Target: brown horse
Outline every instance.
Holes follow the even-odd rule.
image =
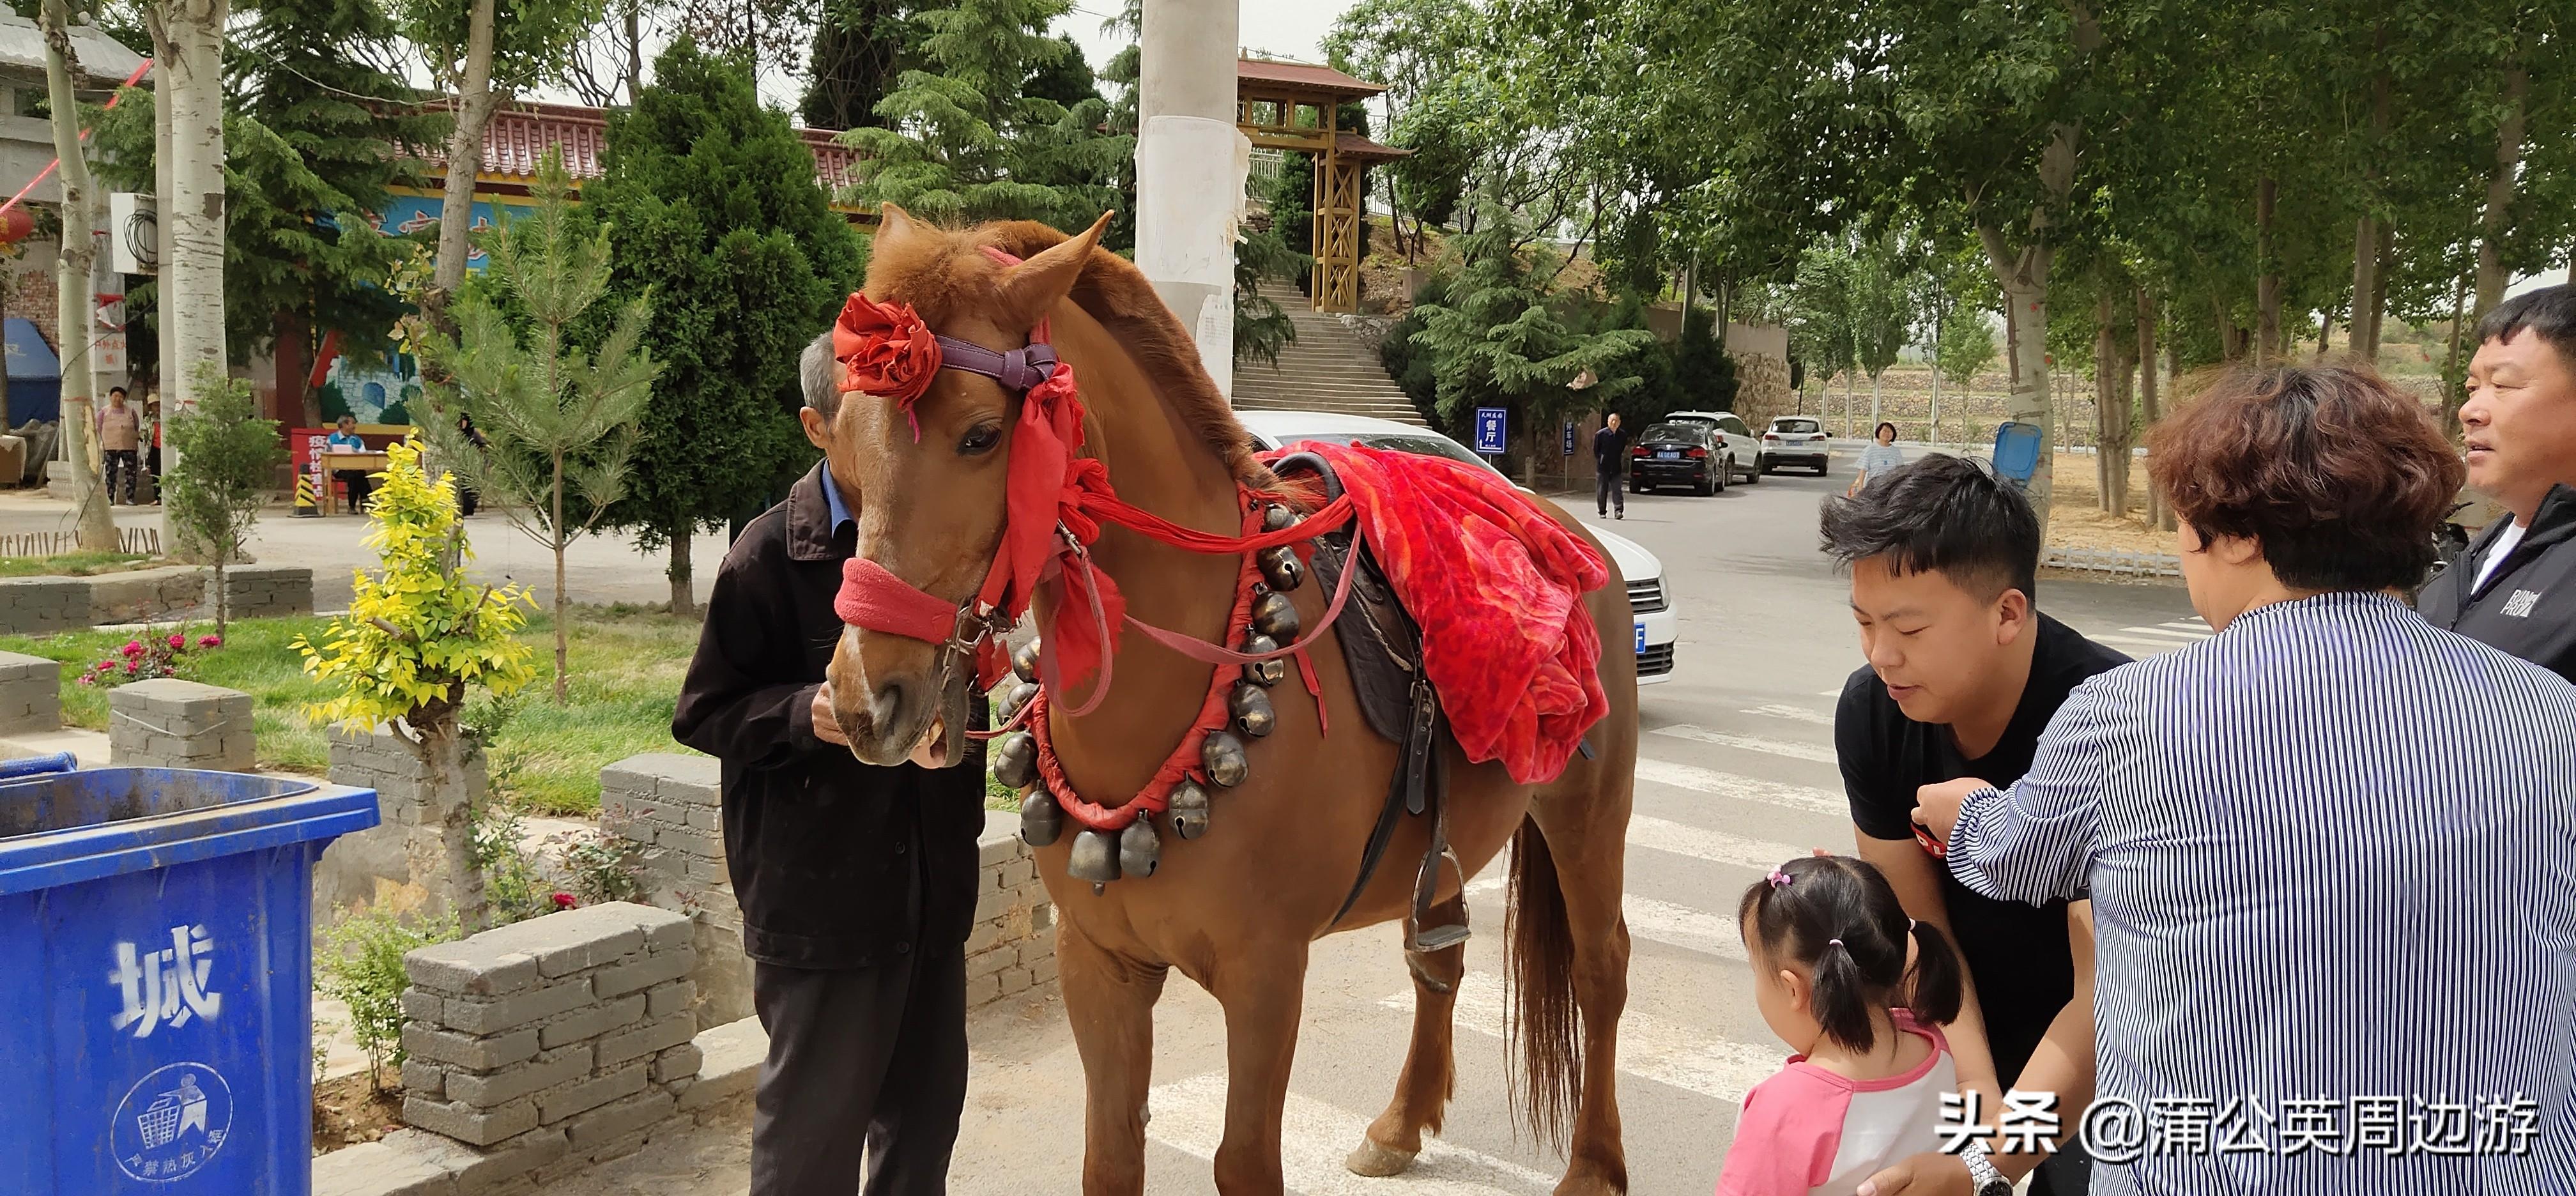
[[[1282,685],[1274,732],[1250,744],[1250,779],[1218,796],[1206,838],[1166,844],[1159,873],[1095,887],[1066,876],[1069,837],[1037,853],[1039,870],[1060,914],[1057,951],[1063,999],[1087,1077],[1085,1193],[1142,1192],[1153,1011],[1168,972],[1178,969],[1222,1003],[1227,1027],[1228,1098],[1215,1182],[1228,1195],[1282,1192],[1281,1133],[1310,943],[1325,933],[1403,917],[1430,831],[1409,817],[1349,916],[1333,926],[1397,763],[1395,747],[1368,732],[1337,646],[1320,640],[1310,651],[1334,736],[1329,745],[1300,686]],[[1630,948],[1620,903],[1638,721],[1628,605],[1617,575],[1586,600],[1606,645],[1600,668],[1611,711],[1556,782],[1516,785],[1499,764],[1471,765],[1447,739],[1451,841],[1470,876],[1512,842],[1508,929],[1514,1031],[1522,1042],[1522,1113],[1543,1141],[1571,1142],[1560,1194],[1625,1192],[1626,1176],[1615,1093],[1615,1046]],[[909,302],[933,331],[1000,351],[1020,348],[1043,318],[1088,407],[1086,442],[1125,501],[1188,528],[1231,537],[1241,530],[1238,484],[1264,490],[1277,484],[1199,363],[1196,348],[1135,266],[1096,246],[1100,224],[1076,239],[1035,223],[997,223],[958,233],[929,226],[887,206],[864,288],[871,300]],[[829,453],[833,475],[856,494],[859,554],[942,602],[975,595],[1004,531],[1007,443],[1020,400],[987,377],[945,369],[917,403],[918,436],[895,404],[855,395],[839,405]],[[1066,777],[1087,800],[1116,806],[1144,784],[1200,710],[1211,668],[1132,632],[1121,639],[1106,700],[1081,718],[1051,707],[1047,729]],[[839,642],[828,678],[855,754],[874,763],[898,762],[936,725],[960,727],[965,711],[937,645],[849,626]],[[1410,1047],[1394,1096],[1348,1164],[1362,1174],[1393,1175],[1408,1166],[1452,1095],[1451,1014],[1464,944],[1413,959],[1418,1003]],[[1223,644],[1239,559],[1190,553],[1111,526],[1093,548],[1093,562],[1120,585],[1138,619]],[[1462,920],[1461,877],[1444,870],[1437,912]],[[1308,585],[1290,594],[1311,629],[1328,597]],[[1041,591],[1035,613],[1044,628],[1060,616]],[[1006,267],[987,246],[1026,260]]]

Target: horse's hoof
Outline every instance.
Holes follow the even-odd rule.
[[[1360,1176],[1383,1178],[1397,1176],[1409,1169],[1417,1153],[1393,1150],[1364,1135],[1363,1143],[1347,1157],[1346,1166],[1349,1171]]]

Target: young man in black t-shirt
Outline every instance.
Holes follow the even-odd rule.
[[[1837,707],[1836,744],[1862,857],[1884,873],[1911,917],[1942,927],[1961,950],[1971,982],[1960,1019],[1947,1028],[1963,1086],[1983,1092],[1980,1124],[1996,1124],[2001,1090],[2056,1091],[2069,1151],[2044,1166],[2030,1190],[2051,1196],[2084,1192],[2086,1163],[2071,1146],[2093,1073],[2089,902],[2036,907],[1986,898],[1967,889],[1915,839],[1911,815],[1920,787],[1972,775],[2007,786],[2029,769],[2039,735],[2076,684],[2129,661],[2032,608],[2041,528],[2021,492],[1965,458],[1932,456],[1893,471],[1853,497],[1827,500],[1822,519],[1824,549],[1850,570],[1852,607],[1869,664],[1850,676]],[[1994,1160],[2011,1177],[2031,1170],[2036,1158],[2005,1155]],[[1963,1169],[1958,1159],[1915,1159],[1897,1168],[1948,1169]]]

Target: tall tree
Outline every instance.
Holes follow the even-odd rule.
[[[797,424],[799,355],[816,328],[827,327],[841,302],[861,281],[863,253],[856,234],[816,182],[814,158],[780,111],[763,107],[744,65],[706,53],[685,38],[660,55],[633,111],[610,116],[606,176],[586,190],[585,210],[611,226],[608,305],[653,298],[642,342],[662,369],[643,412],[637,466],[610,522],[634,530],[644,551],[669,550],[672,610],[693,609],[691,539],[782,487],[813,458]]]
[[[466,274],[473,185],[479,169],[484,134],[497,107],[525,88],[566,78],[574,51],[604,14],[603,0],[556,0],[500,6],[496,0],[395,0],[403,34],[421,55],[437,88],[455,94],[433,277],[421,300],[431,321],[444,329],[454,325],[447,311]]]
[[[97,200],[79,132],[79,108],[74,97],[73,78],[81,69],[68,32],[71,18],[68,0],[44,0],[41,10],[51,128],[60,165],[62,194],[60,250],[57,263],[57,345],[67,466],[73,480],[79,543],[89,551],[113,551],[117,545],[116,532],[91,454],[96,421],[91,404],[94,385],[89,349],[92,302],[91,274],[98,249],[88,231],[97,225]]]
[[[220,376],[227,359],[224,252],[226,243],[225,110],[222,45],[229,14],[229,0],[148,0],[146,15],[153,40],[160,134],[158,208],[164,249],[160,259],[160,290],[163,304],[161,370],[165,411],[174,414],[196,407],[203,379]]]
[[[1132,142],[1100,132],[1107,104],[1092,98],[1069,108],[1025,92],[1031,78],[1072,52],[1068,43],[1044,31],[1070,9],[1070,0],[962,0],[953,6],[922,12],[916,18],[928,32],[921,45],[925,66],[904,72],[897,86],[874,110],[886,127],[852,129],[844,140],[866,152],[854,198],[864,206],[890,201],[934,220],[1038,219],[1069,227],[1090,221],[1108,206],[1121,160],[1132,155]]]
[[[629,299],[615,312],[595,351],[578,346],[572,330],[605,295],[609,282],[609,232],[583,232],[572,215],[569,182],[558,150],[546,151],[532,189],[539,201],[534,213],[488,238],[486,275],[461,295],[454,311],[458,335],[425,328],[417,342],[434,418],[420,425],[424,438],[467,486],[496,500],[508,521],[550,551],[554,557],[555,701],[568,701],[568,618],[565,554],[572,543],[593,531],[625,493],[641,415],[661,366],[641,344],[651,307],[644,298]],[[470,415],[489,445],[471,444],[456,427],[458,415]]]
[[[893,91],[904,72],[922,68],[925,27],[913,17],[920,0],[823,0],[817,17],[801,112],[808,127],[839,130],[884,123],[874,110]]]

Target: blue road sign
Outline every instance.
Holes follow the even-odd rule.
[[[1563,424],[1562,441],[1562,455],[1569,457],[1575,455],[1576,445],[1576,427],[1571,421]]]
[[[1477,408],[1476,413],[1475,442],[1474,449],[1480,454],[1499,455],[1505,451],[1506,437],[1506,410],[1499,408]]]

